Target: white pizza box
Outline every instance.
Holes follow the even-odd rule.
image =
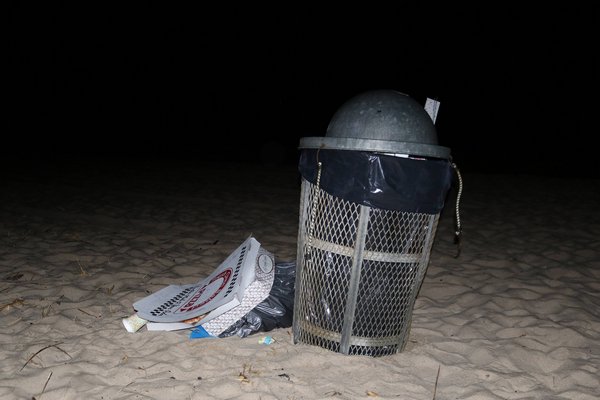
[[[255,279],[255,265],[259,256],[260,244],[254,237],[249,237],[219,265],[211,275],[195,284],[177,285],[170,285],[134,303],[133,307],[136,311],[138,317],[150,322],[171,323],[176,323],[195,318],[214,311],[210,317],[215,318],[218,312],[224,313],[240,304],[246,289]]]

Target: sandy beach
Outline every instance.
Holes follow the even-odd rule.
[[[597,400],[600,389],[600,181],[594,179],[465,173],[461,209],[463,236],[460,257],[455,257],[452,192],[440,219],[427,273],[415,304],[408,345],[403,352],[383,357],[348,356],[306,344],[294,343],[291,327],[269,331],[273,344],[260,343],[263,332],[243,337],[191,339],[188,331],[158,332],[127,332],[121,321],[133,313],[132,303],[168,285],[193,283],[208,275],[247,237],[253,236],[280,261],[295,261],[298,231],[300,180],[297,167],[288,165],[182,162],[101,162],[16,164],[3,167],[0,187],[0,399],[289,399],[409,399],[419,400],[516,399]]]

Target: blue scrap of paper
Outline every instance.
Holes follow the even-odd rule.
[[[191,331],[190,335],[190,339],[203,338],[214,338],[216,337],[212,335],[207,332],[202,326],[198,326]]]

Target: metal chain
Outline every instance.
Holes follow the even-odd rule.
[[[455,224],[456,222],[455,230],[455,236],[454,241],[457,246],[457,253],[455,256],[455,258],[459,257],[461,250],[461,243],[462,229],[460,217],[460,212],[459,208],[463,187],[463,182],[462,177],[458,168],[456,164],[452,162],[452,166],[456,172],[459,181],[459,185],[456,202],[455,211]]]
[[[311,262],[312,254],[312,246],[314,226],[316,217],[317,207],[320,200],[320,182],[322,167],[322,162],[318,161],[318,157],[319,153],[317,151],[317,162],[318,168],[316,182],[316,186],[314,196],[312,200],[312,206],[310,219],[308,241],[307,250],[308,262]]]
[[[312,244],[313,233],[316,216],[316,211],[319,200],[320,182],[321,173],[322,167],[322,163],[318,161],[318,169],[316,183],[315,198],[313,198],[313,206],[311,212],[311,222],[309,228],[309,232],[308,243],[310,247]]]

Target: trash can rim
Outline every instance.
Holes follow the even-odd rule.
[[[450,148],[442,146],[429,144],[411,142],[395,141],[372,139],[348,138],[330,137],[304,137],[300,139],[299,149],[308,148],[314,148],[340,150],[367,151],[410,155],[446,159],[450,159]]]

